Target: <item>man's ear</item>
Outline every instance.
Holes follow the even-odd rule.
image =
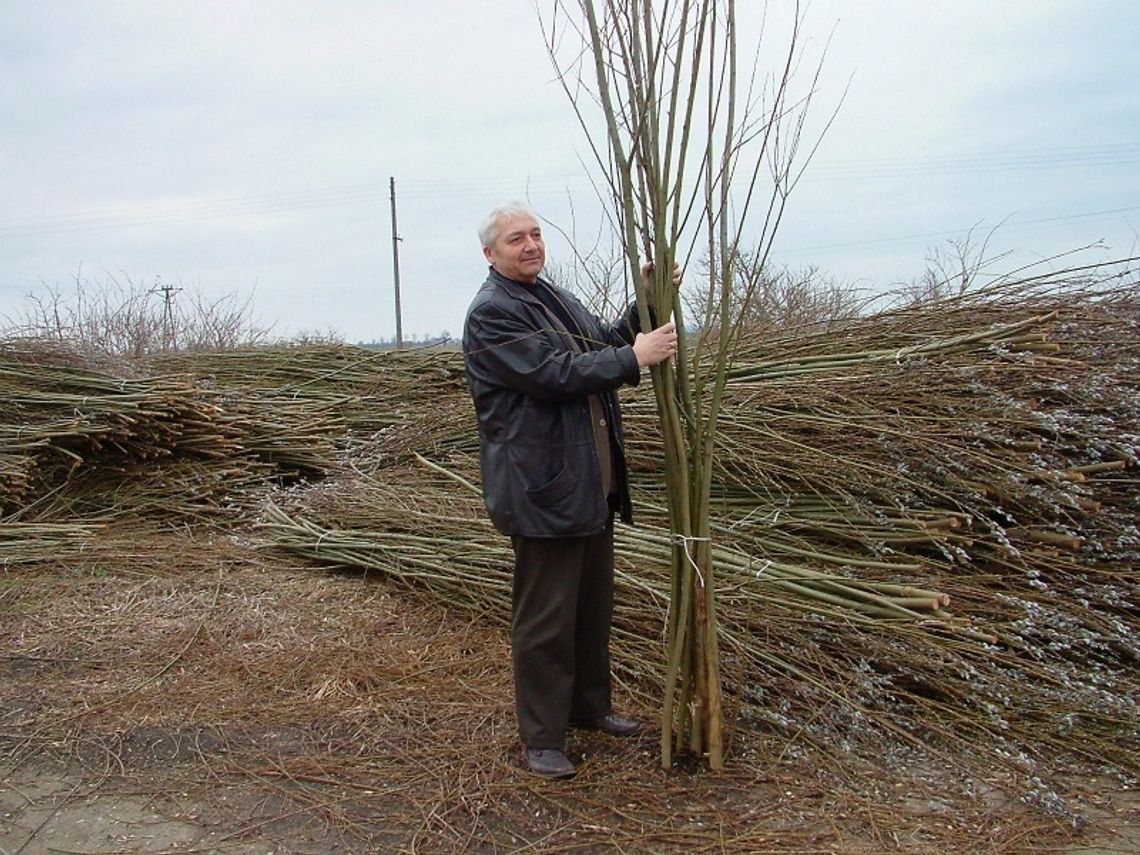
[[[493,263],[492,251],[490,247],[484,245],[483,252],[486,259],[489,263]]]

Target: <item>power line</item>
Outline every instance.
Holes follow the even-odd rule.
[[[1048,148],[1008,151],[984,152],[957,155],[901,156],[818,163],[809,169],[805,180],[827,180],[838,178],[906,177],[963,173],[986,173],[1040,169],[1110,166],[1140,163],[1140,143],[1117,144],[1060,148]]]
[[[346,187],[259,196],[228,198],[134,208],[114,208],[77,214],[65,214],[18,218],[0,222],[0,238],[29,237],[113,228],[126,228],[280,213],[382,201],[388,198],[388,187],[378,184],[365,184]],[[512,179],[433,182],[409,183],[412,189],[400,195],[415,198],[448,198],[466,196],[483,196],[492,193],[517,192],[519,181]],[[589,179],[582,176],[547,177],[531,184],[531,189],[538,191],[589,188]]]
[[[289,213],[320,208],[374,203],[386,199],[389,188],[380,182],[257,195],[224,197],[133,207],[110,208],[82,213],[39,215],[0,221],[0,240],[105,229],[168,225],[206,220]],[[994,173],[1044,169],[1099,168],[1140,163],[1140,144],[1124,143],[1078,147],[1033,149],[951,156],[907,156],[817,163],[808,170],[803,180],[809,182],[923,177],[967,173]],[[402,181],[401,197],[405,199],[459,198],[519,193],[521,183],[516,178],[496,178],[426,179]],[[534,176],[522,183],[529,193],[592,191],[595,183],[587,174]]]
[[[968,232],[977,226],[951,229],[934,232],[919,233],[889,237],[806,246],[778,250],[777,254],[792,254],[824,250],[842,249],[878,245],[884,245],[922,239],[936,239]],[[1127,207],[1044,218],[1016,221],[1007,221],[999,225],[999,232],[1002,233],[1062,222],[1091,219],[1140,212],[1140,206]]]
[[[370,184],[342,190],[298,192],[273,196],[241,198],[158,206],[138,209],[112,209],[76,215],[54,215],[0,223],[0,238],[36,236],[113,228],[164,225],[205,220],[289,212],[324,207],[373,202],[384,197],[384,193],[371,189]]]

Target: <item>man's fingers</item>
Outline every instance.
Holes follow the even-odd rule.
[[[650,279],[655,269],[655,263],[650,261],[645,263],[641,266],[642,280],[647,287],[650,283]],[[672,270],[672,285],[680,287],[683,272],[678,263],[674,262]]]

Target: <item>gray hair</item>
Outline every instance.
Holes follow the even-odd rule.
[[[479,223],[478,234],[482,247],[491,247],[499,236],[499,223],[501,219],[508,219],[520,216],[529,216],[537,221],[538,217],[532,209],[524,203],[515,201],[496,204]]]

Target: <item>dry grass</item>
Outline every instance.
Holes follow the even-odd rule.
[[[154,812],[200,828],[199,852],[259,841],[291,851],[807,851],[1025,851],[1074,838],[1073,815],[1097,808],[1074,778],[1063,812],[1009,797],[1027,784],[1005,776],[979,781],[961,759],[916,751],[884,769],[856,759],[848,764],[756,731],[739,735],[728,772],[713,776],[697,767],[660,771],[654,733],[627,742],[577,732],[570,743],[581,773],[573,783],[546,783],[522,772],[513,718],[507,641],[502,627],[472,619],[400,587],[353,573],[316,573],[255,552],[233,537],[150,532],[142,549],[136,528],[72,556],[6,575],[0,599],[4,678],[0,694],[2,783],[16,792],[58,781],[54,795],[38,797],[64,805],[63,783],[72,784],[71,798],[110,803],[143,795]],[[20,813],[8,817],[0,840],[20,841]],[[623,708],[649,718],[653,711],[624,696]]]

